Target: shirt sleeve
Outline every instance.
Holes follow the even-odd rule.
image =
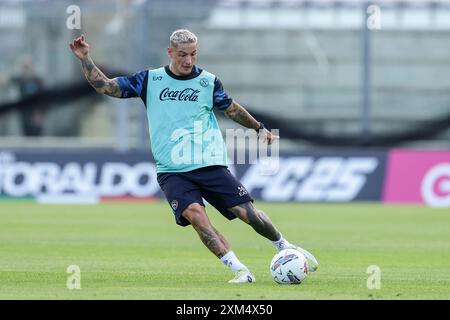
[[[147,78],[148,74],[148,70],[144,71],[141,71],[131,76],[125,77],[117,77],[118,81],[121,92],[121,98],[126,98],[141,97],[145,82]]]
[[[214,83],[213,104],[213,106],[217,108],[222,111],[226,110],[231,104],[232,100],[232,98],[225,92],[222,84],[220,80],[216,77]]]

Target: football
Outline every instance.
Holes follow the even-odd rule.
[[[272,277],[277,283],[282,284],[299,284],[304,281],[307,275],[308,271],[306,259],[300,251],[293,249],[285,249],[277,253],[273,258],[270,265],[270,270]]]

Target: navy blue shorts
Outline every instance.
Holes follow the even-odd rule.
[[[225,166],[209,166],[186,172],[162,173],[158,173],[157,178],[159,184],[174,213],[177,225],[187,226],[191,223],[182,216],[182,212],[192,203],[197,203],[205,207],[202,197],[218,210],[222,215],[231,220],[237,217],[227,209],[253,200],[244,187],[231,173]]]

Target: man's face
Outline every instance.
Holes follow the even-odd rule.
[[[196,62],[197,47],[197,43],[189,43],[185,44],[180,44],[175,48],[170,46],[167,50],[169,56],[171,60],[171,65],[172,71],[177,75],[183,76],[184,75],[189,75],[192,71],[192,69]]]

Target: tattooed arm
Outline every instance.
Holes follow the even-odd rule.
[[[256,120],[245,108],[235,101],[233,100],[231,104],[224,112],[227,117],[247,128],[258,130],[260,127],[261,123]],[[265,128],[261,128],[263,129],[258,131],[258,134],[261,135],[268,144],[272,144],[273,140],[279,138],[278,136],[274,135],[269,131]]]
[[[121,98],[121,91],[118,83],[117,78],[111,79],[105,76],[101,70],[95,65],[93,61],[89,55],[89,46],[85,40],[84,34],[82,36],[76,39],[69,45],[74,54],[80,59],[82,66],[83,72],[86,78],[93,88],[99,93],[105,94],[114,97]]]
[[[118,82],[116,78],[112,79],[107,78],[99,68],[95,65],[90,56],[88,56],[81,60],[83,72],[86,78],[93,88],[99,93],[108,95],[114,97],[121,98],[121,91]]]
[[[255,130],[259,128],[260,124],[247,110],[235,101],[233,100],[231,104],[224,112],[227,117],[240,124],[245,127],[252,129],[256,129]]]

